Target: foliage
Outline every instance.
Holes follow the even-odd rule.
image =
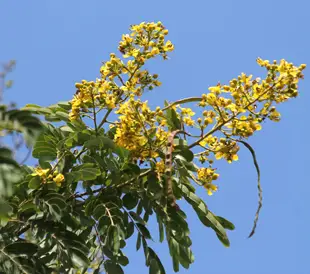
[[[7,140],[9,136],[13,139],[12,143],[15,150],[22,146],[23,139],[18,137],[22,134],[27,145],[31,146],[40,132],[42,127],[39,119],[32,116],[30,112],[26,110],[22,111],[14,108],[16,104],[12,103],[8,106],[4,104],[1,104],[2,98],[4,91],[11,87],[12,83],[12,80],[6,81],[6,77],[9,72],[11,72],[15,64],[15,61],[11,61],[7,64],[3,65],[3,72],[0,73],[0,83],[1,81],[0,90],[0,137]],[[11,196],[13,192],[13,185],[19,182],[23,177],[20,165],[14,160],[12,149],[7,145],[3,145],[0,138],[0,211],[0,216],[4,215],[11,210],[10,206],[4,201],[5,198]]]
[[[47,107],[29,104],[21,110],[9,111],[3,108],[1,116],[7,130],[17,130],[24,133],[27,140],[35,140],[32,155],[38,162],[38,166],[17,165],[8,150],[0,149],[0,165],[4,156],[6,164],[19,171],[23,176],[9,183],[14,187],[14,196],[8,192],[1,207],[0,248],[0,272],[13,273],[84,273],[91,269],[95,274],[104,269],[108,273],[122,273],[129,260],[122,251],[130,237],[137,235],[136,250],[143,249],[145,261],[151,273],[166,273],[159,257],[148,244],[154,238],[147,226],[150,217],[157,218],[160,243],[167,240],[174,270],[178,272],[180,265],[187,269],[195,259],[191,250],[190,232],[184,211],[178,206],[172,206],[167,201],[167,184],[171,181],[173,194],[177,200],[183,199],[191,206],[203,225],[212,229],[223,244],[229,246],[227,230],[234,230],[234,225],[224,218],[213,213],[202,199],[194,193],[202,185],[210,196],[218,189],[215,182],[219,175],[213,160],[225,159],[229,163],[238,160],[239,142],[251,151],[259,176],[259,170],[254,151],[247,142],[248,138],[261,129],[264,120],[279,121],[280,115],[275,105],[297,96],[298,81],[303,77],[302,71],[305,65],[297,67],[283,60],[271,63],[258,58],[257,63],[267,71],[266,77],[262,79],[242,74],[225,85],[219,84],[209,88],[210,92],[201,96],[182,99],[151,110],[146,102],[141,99],[142,93],[161,85],[157,74],[151,74],[143,65],[150,59],[160,56],[167,60],[167,54],[175,48],[170,41],[165,41],[168,30],[159,22],[131,26],[131,33],[123,36],[118,48],[122,55],[122,60],[113,53],[100,69],[101,77],[95,81],[82,81],[76,84],[76,93],[71,101],[63,102]],[[44,116],[43,130],[38,137],[30,135],[39,128],[38,121],[28,113]],[[197,102],[200,115],[196,119],[193,109],[183,105]],[[173,144],[168,148],[169,137],[173,136]],[[168,167],[165,159],[171,159]]]

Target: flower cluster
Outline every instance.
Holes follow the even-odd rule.
[[[147,103],[147,101],[143,102],[140,99],[136,100],[132,94],[129,100],[121,104],[119,108],[114,112],[119,115],[118,120],[116,123],[116,132],[114,136],[114,140],[118,145],[131,151],[133,157],[139,159],[144,160],[147,158],[156,158],[158,155],[157,151],[161,146],[165,146],[169,132],[164,129],[165,119],[160,111],[151,111]]]
[[[60,187],[62,183],[63,183],[65,179],[63,174],[59,173],[57,172],[59,171],[54,171],[52,174],[50,169],[42,169],[41,167],[37,167],[37,169],[36,167],[33,174],[32,172],[32,176],[39,176],[43,184],[55,182],[58,187]]]
[[[159,21],[158,23],[143,23],[131,27],[131,34],[123,35],[119,45],[119,49],[124,58],[132,58],[126,62],[122,60],[113,53],[110,54],[110,59],[100,67],[101,78],[96,80],[96,82],[83,80],[81,83],[76,83],[77,92],[71,102],[72,106],[72,110],[70,114],[70,120],[76,120],[80,118],[81,112],[85,113],[89,112],[89,108],[96,107],[100,109],[114,109],[122,102],[132,94],[140,97],[145,89],[153,90],[153,88],[161,85],[157,74],[151,74],[146,70],[141,69],[146,60],[160,55],[167,59],[167,52],[171,51],[175,48],[170,41],[165,41],[165,36],[169,33]]]
[[[212,195],[213,193],[213,192],[217,191],[217,186],[212,183],[213,181],[218,179],[219,175],[220,174],[215,173],[215,169],[211,168],[200,168],[199,170],[198,168],[197,174],[198,180],[202,182],[208,193],[208,195]]]
[[[134,57],[137,62],[144,63],[146,59],[149,59],[159,54],[163,56],[166,60],[167,56],[167,52],[173,51],[174,47],[170,40],[165,43],[165,37],[168,33],[168,30],[163,26],[161,22],[153,23],[155,22],[149,23],[142,22],[141,24],[131,26],[132,33],[129,35],[123,35],[122,40],[119,44],[119,50],[124,54],[123,57],[126,58],[130,57]]]
[[[275,106],[298,95],[298,81],[303,78],[302,72],[306,66],[301,64],[298,68],[284,60],[271,62],[258,58],[257,63],[266,69],[267,75],[263,80],[243,73],[224,86],[220,83],[209,88],[209,92],[199,97],[183,99],[163,108],[157,107],[155,111],[151,110],[146,102],[142,102],[140,98],[144,91],[161,85],[157,74],[153,74],[142,68],[146,61],[157,56],[167,59],[167,53],[173,50],[175,46],[169,41],[164,40],[169,31],[160,23],[143,23],[131,26],[131,33],[123,35],[118,48],[124,59],[118,58],[115,53],[110,54],[110,59],[101,66],[100,71],[101,77],[94,82],[83,81],[76,84],[77,92],[72,101],[72,110],[70,114],[70,120],[76,120],[90,113],[96,116],[100,110],[106,110],[106,119],[112,110],[118,117],[116,121],[112,123],[115,130],[114,140],[116,144],[129,150],[134,159],[151,160],[159,157],[160,153],[167,144],[167,138],[171,130],[171,119],[166,111],[171,111],[184,131],[190,128],[200,132],[191,138],[194,142],[187,147],[191,148],[199,147],[203,150],[195,155],[202,164],[207,161],[211,165],[207,168],[202,168],[197,171],[198,180],[202,182],[210,195],[218,188],[212,183],[218,176],[212,167],[213,159],[224,159],[228,162],[237,161],[239,148],[238,141],[249,138],[257,131],[262,130],[262,123],[267,119],[274,121],[279,121],[281,116]],[[194,119],[195,113],[191,108],[181,106],[190,102],[197,102],[201,110],[202,116]],[[156,159],[156,170],[159,174],[165,171],[164,161]],[[105,124],[105,119],[100,125]]]

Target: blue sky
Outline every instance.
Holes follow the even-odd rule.
[[[14,88],[6,94],[6,99],[17,101],[20,106],[30,103],[46,105],[70,99],[75,91],[74,83],[83,79],[92,80],[99,76],[100,63],[107,59],[110,52],[115,52],[121,35],[127,32],[129,25],[147,21],[162,21],[169,30],[169,37],[176,46],[169,61],[158,60],[147,66],[153,73],[159,73],[163,86],[147,94],[148,99],[154,106],[162,104],[164,99],[172,101],[183,97],[198,96],[219,81],[225,83],[242,72],[261,76],[265,73],[255,62],[256,57],[273,60],[284,58],[297,64],[305,63],[310,65],[309,1],[268,0],[252,1],[230,0],[214,1],[199,0],[185,1],[124,1],[84,1],[76,0],[30,1],[0,1],[1,42],[0,47],[0,60],[17,59],[17,68],[11,76],[15,81]],[[305,79],[300,85],[300,97],[281,106],[282,119],[280,123],[265,122],[262,131],[249,140],[256,150],[262,173],[262,183],[264,194],[264,201],[257,232],[251,240],[246,238],[251,228],[257,204],[256,175],[249,153],[244,148],[240,154],[240,161],[230,165],[222,161],[218,162],[220,175],[219,190],[212,198],[201,192],[210,209],[217,214],[225,217],[235,224],[237,230],[230,232],[231,248],[223,247],[212,231],[200,224],[193,212],[186,210],[191,229],[195,262],[188,271],[182,269],[179,273],[250,274],[303,274],[310,273],[309,254],[310,237],[307,230],[310,224],[309,176],[307,172],[309,148],[308,137],[309,129],[306,111],[309,100],[310,78],[307,69],[305,73]],[[131,263],[124,269],[127,274],[148,273],[144,264],[143,251],[135,252],[133,240],[126,251]],[[165,244],[155,244],[154,248],[159,254],[169,274],[173,272],[168,251]],[[157,228],[151,222],[150,226],[153,231]]]

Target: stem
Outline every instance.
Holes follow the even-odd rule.
[[[109,209],[108,208],[105,204],[101,204],[105,207],[107,213],[108,213],[109,218],[112,226],[114,226],[115,225],[111,214]]]
[[[91,92],[92,101],[93,117],[94,124],[96,135],[97,137],[98,135],[98,129],[97,125],[96,108],[94,98],[93,92]]]
[[[123,86],[127,86],[126,85],[123,80],[120,76],[121,75],[117,74],[118,79],[119,79]]]
[[[103,119],[99,125],[98,124],[98,128],[101,128],[105,122],[106,122],[109,115],[112,111],[114,109],[108,109],[108,110],[105,115]]]

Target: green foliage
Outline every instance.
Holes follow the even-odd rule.
[[[31,146],[40,132],[42,127],[40,120],[32,115],[30,111],[23,111],[15,109],[10,109],[5,105],[0,105],[0,134],[3,136],[9,135],[13,132],[20,133],[22,134],[27,145]],[[6,198],[12,196],[15,185],[23,178],[23,172],[21,167],[14,159],[12,150],[8,147],[3,147],[0,142],[0,216],[6,219],[8,212],[9,214],[12,210],[11,206],[5,201]]]
[[[142,248],[145,256],[145,262],[151,273],[165,273],[164,267],[155,251],[148,245],[154,238],[147,226],[149,218],[154,216],[158,223],[160,242],[167,240],[175,272],[182,266],[187,269],[194,260],[191,248],[190,232],[185,212],[167,207],[162,203],[164,196],[164,188],[153,167],[143,168],[132,161],[130,152],[117,146],[113,141],[109,132],[91,130],[84,124],[78,122],[74,124],[65,119],[69,109],[65,103],[46,108],[30,105],[21,110],[30,117],[29,112],[44,115],[47,120],[62,121],[66,124],[56,127],[48,123],[44,125],[44,129],[38,137],[27,138],[34,140],[33,157],[38,159],[41,168],[49,171],[44,178],[36,174],[36,169],[29,167],[21,168],[14,160],[10,151],[3,148],[0,152],[1,167],[21,176],[10,178],[15,186],[15,196],[5,180],[0,181],[7,194],[1,208],[1,257],[0,271],[19,273],[49,273],[56,271],[68,273],[70,269],[86,269],[91,267],[96,274],[102,268],[108,273],[124,273],[123,269],[130,261],[122,251],[128,239],[137,234],[137,250]],[[230,245],[224,228],[233,229],[233,225],[222,217],[215,216],[195,193],[195,189],[191,184],[191,170],[195,171],[192,152],[187,148],[185,140],[176,139],[177,145],[173,155],[180,176],[173,178],[175,194],[178,199],[184,198],[192,207],[203,224],[213,230],[224,245]],[[55,171],[66,179],[59,185],[47,177]],[[168,119],[174,129],[178,126],[172,111]],[[19,128],[24,134],[30,134],[30,130]]]

